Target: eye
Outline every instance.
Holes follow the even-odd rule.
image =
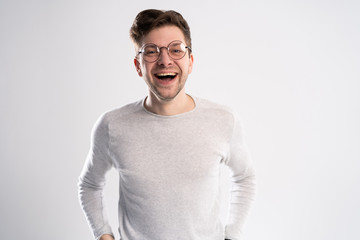
[[[170,49],[169,48],[171,54],[173,54],[180,55],[184,53],[185,49],[181,44],[178,44],[171,46]]]
[[[145,47],[143,52],[144,52],[145,55],[150,56],[158,54],[158,50],[156,46],[148,46],[146,47]]]

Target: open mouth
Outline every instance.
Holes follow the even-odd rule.
[[[165,81],[170,81],[174,79],[177,75],[177,73],[158,73],[154,75],[160,80]]]

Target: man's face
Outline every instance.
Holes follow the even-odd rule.
[[[157,28],[148,33],[143,40],[143,45],[151,43],[157,45],[160,49],[161,53],[159,59],[152,63],[144,61],[141,55],[140,55],[134,60],[135,66],[138,72],[139,76],[143,77],[149,88],[151,94],[159,100],[166,101],[171,101],[179,94],[185,94],[184,86],[188,76],[192,72],[193,58],[192,53],[189,58],[188,52],[183,58],[176,60],[169,57],[166,47],[172,42],[176,40],[179,40],[185,43],[185,38],[181,30],[175,26],[162,26],[164,27]]]

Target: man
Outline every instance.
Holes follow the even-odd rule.
[[[81,205],[96,239],[105,240],[113,240],[113,234],[108,222],[103,206],[102,192],[105,182],[105,174],[112,167],[118,170],[120,179],[119,190],[120,194],[119,205],[119,232],[122,240],[219,240],[228,239],[237,240],[241,239],[243,224],[253,198],[255,177],[248,152],[244,143],[241,125],[229,109],[206,100],[187,95],[184,88],[188,75],[192,72],[193,58],[189,25],[180,14],[174,11],[152,10],[144,10],[138,14],[131,28],[130,34],[136,48],[135,67],[138,75],[144,79],[149,89],[149,95],[142,100],[108,112],[102,115],[95,125],[92,134],[91,148],[79,181],[79,193]],[[232,175],[231,180],[233,185],[227,225],[223,226],[219,217],[219,176],[221,164],[225,164],[230,168]]]

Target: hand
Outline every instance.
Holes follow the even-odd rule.
[[[101,236],[99,240],[114,240],[114,237],[113,236],[108,234],[105,234]]]

